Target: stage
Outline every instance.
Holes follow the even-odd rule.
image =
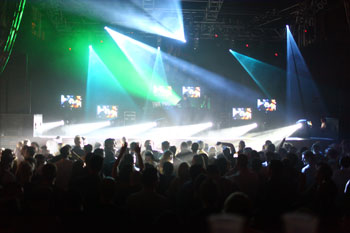
[[[176,125],[165,127],[154,122],[148,122],[125,126],[113,126],[109,121],[79,124],[65,125],[61,122],[55,122],[43,124],[46,127],[50,127],[34,136],[0,136],[0,147],[14,149],[17,142],[27,139],[37,142],[41,145],[46,145],[57,152],[57,148],[51,148],[60,143],[74,145],[74,136],[79,135],[85,138],[84,144],[92,144],[99,143],[103,145],[104,140],[108,138],[112,138],[116,139],[118,148],[121,146],[120,139],[125,136],[128,142],[137,142],[143,145],[146,140],[151,140],[153,149],[157,150],[161,150],[161,142],[167,141],[179,148],[181,143],[189,141],[196,142],[200,140],[207,144],[210,147],[215,147],[218,152],[223,149],[219,146],[217,146],[217,142],[223,142],[232,143],[237,149],[238,145],[241,140],[245,141],[247,147],[250,147],[255,150],[260,151],[266,140],[272,141],[277,147],[285,137],[286,143],[290,143],[298,148],[305,147],[309,147],[316,142],[320,142],[324,147],[336,141],[336,139],[321,137],[303,137],[303,127],[300,123],[272,129],[261,129],[257,123],[246,124],[239,126],[218,129],[212,122],[188,125]],[[295,135],[299,137],[292,137]]]

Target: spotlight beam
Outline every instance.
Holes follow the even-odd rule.
[[[184,33],[183,16],[181,6],[181,0],[170,0],[154,1],[155,3],[150,11],[146,8],[142,1],[138,0],[118,1],[104,1],[102,4],[100,1],[92,0],[77,0],[73,1],[68,1],[68,3],[63,5],[64,9],[67,11],[82,15],[87,14],[83,9],[89,9],[89,14],[85,17],[93,17],[101,20],[106,23],[108,22],[148,33],[162,36],[181,41],[186,42]],[[79,5],[79,7],[73,5]]]
[[[85,135],[95,131],[102,128],[106,127],[110,125],[110,121],[105,121],[103,122],[87,123],[79,124],[65,125],[63,128],[64,133],[65,131],[66,136],[74,136],[79,134],[80,135]]]
[[[250,131],[258,127],[257,123],[253,123],[253,124],[229,128],[218,130],[208,132],[208,134],[207,138],[212,139],[227,140],[231,140],[236,139],[244,135]]]
[[[185,61],[162,52],[162,59],[169,67],[173,67],[180,71],[184,73],[184,76],[197,80],[199,79],[207,84],[211,89],[216,89],[225,90],[225,92],[228,96],[237,97],[244,99],[248,96],[251,96],[251,98],[257,98],[261,95],[249,88],[226,78],[194,65]],[[106,31],[110,34],[117,44],[125,54],[138,72],[143,76],[143,79],[150,79],[145,77],[146,75],[144,69],[146,67],[141,67],[140,64],[144,64],[144,59],[141,59],[143,56],[148,57],[152,56],[156,54],[158,49],[147,45],[119,33],[105,26]],[[170,103],[175,104],[181,99],[173,92]],[[162,81],[157,78],[157,82],[162,83]]]
[[[279,82],[277,81],[282,81],[285,77],[285,71],[271,65],[258,60],[239,53],[230,49],[230,52],[242,66],[252,79],[267,97],[271,99],[271,92],[275,94],[275,91],[279,89]],[[275,86],[271,85],[275,82]],[[269,92],[266,87],[269,87]],[[281,79],[275,79],[279,77]]]
[[[144,123],[127,126],[110,127],[101,129],[95,132],[94,131],[94,136],[100,138],[104,138],[108,137],[115,138],[120,138],[125,137],[130,138],[135,137],[139,137],[145,133],[143,132],[146,132],[157,126],[156,122],[146,122],[148,123]]]
[[[163,61],[167,62],[171,65],[186,71],[186,75],[190,78],[199,79],[199,80],[207,82],[211,88],[216,88],[221,90],[225,90],[225,93],[230,96],[238,97],[242,98],[246,98],[246,96],[250,96],[253,98],[258,98],[259,95],[256,92],[249,88],[219,75],[200,67],[190,63],[186,61],[165,53],[162,53],[163,57]],[[227,88],[230,87],[230,89]]]
[[[150,62],[145,61],[146,57],[149,59],[155,57],[157,60],[157,54],[160,54],[160,50],[154,48],[128,37],[109,28],[105,26],[105,29],[110,35],[128,59],[142,79],[145,86],[141,87],[146,91],[143,91],[142,95],[148,95],[146,93],[152,92],[152,95],[149,95],[154,101],[168,102],[173,105],[177,104],[180,98],[173,90],[169,96],[157,96],[153,94],[153,85],[162,86],[166,86],[166,81],[157,73],[153,72],[153,68],[155,64],[153,59],[152,62],[152,69]],[[163,63],[159,64],[163,66]],[[152,80],[152,82],[149,81]]]
[[[299,124],[295,124],[280,128],[272,130],[265,131],[257,133],[253,133],[246,135],[246,136],[244,140],[250,141],[247,144],[248,146],[257,149],[255,150],[260,150],[262,146],[265,142],[266,140],[270,140],[275,144],[277,144],[282,141],[283,138],[287,138],[302,127],[302,125],[298,123]]]
[[[148,12],[136,4],[135,2],[131,1],[132,6],[136,7],[134,8],[136,9],[140,12],[145,14],[147,18],[148,18],[154,21],[159,25],[166,29],[170,32],[171,32],[171,28],[170,30],[167,26],[163,25],[163,23],[157,19]]]
[[[101,59],[92,47],[93,46],[89,46],[89,61],[87,82],[86,89],[86,94],[87,98],[86,105],[86,116],[92,115],[96,115],[96,106],[110,102],[121,107],[124,105],[128,105],[130,107],[136,107],[134,102],[126,91],[108,68]],[[124,99],[122,101],[115,103],[114,100]],[[103,93],[100,91],[103,90]]]
[[[42,132],[44,133],[50,130],[64,125],[64,121],[62,120],[60,121],[55,122],[43,123],[42,126]]]
[[[172,139],[186,139],[192,136],[213,126],[214,125],[211,122],[199,124],[180,126],[166,127],[156,128],[144,134],[143,137],[147,138],[161,138],[169,140]]]
[[[320,93],[316,84],[301,52],[293,37],[293,36],[287,24],[286,28],[287,36],[287,74],[286,91],[287,115],[290,119],[289,120],[297,118],[304,118],[311,112],[315,113],[322,114],[327,111],[321,97]],[[315,102],[314,99],[318,99],[320,101]]]
[[[288,57],[290,57],[290,55],[293,59],[293,62],[292,62],[294,66],[295,75],[297,82],[298,89],[299,91],[299,95],[301,106],[302,112],[304,116],[306,111],[305,105],[304,98],[301,86],[299,72],[298,73],[298,68],[296,64],[296,57],[295,52],[292,48],[292,41],[293,37],[290,31],[288,25],[287,28],[287,47]],[[291,69],[290,64],[288,64],[288,68]],[[289,62],[290,62],[289,58],[288,61]]]

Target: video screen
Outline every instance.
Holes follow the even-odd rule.
[[[66,108],[71,108],[73,109],[82,108],[82,98],[81,96],[69,95],[61,95],[61,107]]]
[[[277,105],[276,100],[274,99],[258,99],[257,102],[257,107],[259,111],[263,111],[268,112],[276,111]]]
[[[250,108],[233,108],[232,113],[233,111],[233,115],[232,115],[234,120],[251,120],[252,118],[252,109]]]
[[[170,86],[153,86],[153,94],[158,97],[166,97],[171,96],[172,92],[172,87]]]
[[[114,119],[118,117],[118,106],[112,105],[98,105],[97,108],[97,118],[102,119]]]
[[[190,98],[200,98],[200,87],[187,87],[183,86],[182,90],[182,94],[185,95],[186,95]]]

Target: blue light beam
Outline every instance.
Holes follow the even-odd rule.
[[[321,95],[315,82],[298,47],[288,26],[286,26],[287,34],[287,72],[286,93],[287,115],[293,118],[305,118],[310,113],[324,114],[325,108]]]
[[[64,10],[85,16],[91,18],[98,19],[113,25],[118,25],[148,33],[162,36],[178,40],[185,43],[186,41],[184,31],[183,17],[181,4],[181,0],[142,1],[138,0],[119,1],[121,0],[113,1],[79,0],[76,0],[74,1],[67,1],[60,7],[64,7]]]
[[[282,70],[276,67],[258,60],[239,53],[234,51],[230,49],[229,52],[233,55],[246,71],[261,90],[268,98],[271,98],[271,92],[273,96],[277,95],[280,88],[281,82],[285,76],[285,71]]]

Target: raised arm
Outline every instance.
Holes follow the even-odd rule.
[[[115,178],[119,175],[118,174],[117,169],[119,164],[127,149],[127,142],[124,142],[122,147],[116,160],[114,163],[112,170],[112,177]]]
[[[141,152],[141,148],[139,144],[138,143],[135,147],[135,153],[137,158],[139,169],[140,167],[140,172],[143,171],[144,167],[143,158],[142,160]]]
[[[282,148],[283,148],[283,146],[286,140],[286,138],[283,138],[283,139],[279,145],[278,148],[277,152],[278,151]]]
[[[234,145],[232,143],[222,142],[217,142],[223,145],[224,146],[229,147],[232,155],[236,153],[236,151]]]

